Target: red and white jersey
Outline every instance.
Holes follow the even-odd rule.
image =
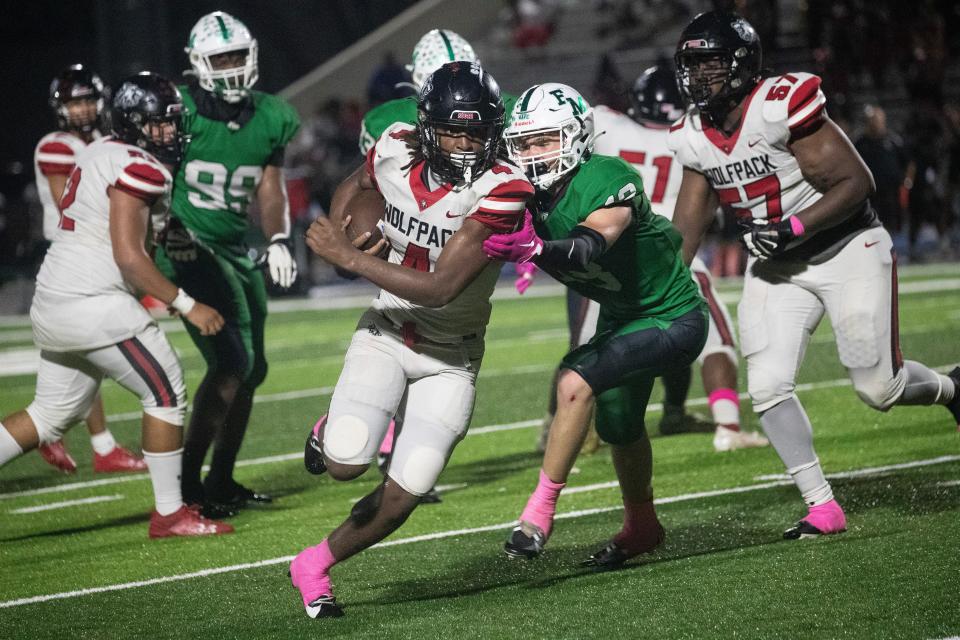
[[[138,148],[107,137],[94,142],[79,153],[61,199],[62,214],[37,278],[36,293],[31,311],[36,342],[43,348],[54,350],[72,350],[105,346],[135,335],[149,320],[149,316],[136,299],[133,289],[124,280],[114,259],[110,231],[110,192],[117,188],[150,204],[154,230],[158,231],[168,211],[172,178],[167,169],[151,155]]]
[[[500,233],[513,231],[522,220],[528,198],[533,195],[533,187],[517,167],[501,160],[467,187],[457,188],[430,175],[426,162],[421,162],[404,170],[412,158],[403,137],[411,132],[410,124],[397,123],[386,130],[367,155],[366,169],[385,200],[384,234],[390,245],[389,262],[422,271],[432,271],[446,243],[461,227],[468,217],[479,221]],[[382,289],[373,306],[397,325],[414,322],[418,333],[426,338],[447,341],[471,334],[483,335],[492,308],[489,301],[502,265],[492,261],[454,300],[441,308],[425,308]]]
[[[64,131],[55,131],[44,136],[37,145],[34,156],[34,168],[38,196],[43,207],[43,237],[50,242],[59,222],[59,208],[51,193],[48,176],[53,175],[69,175],[75,165],[75,156],[88,145],[85,141],[76,136]]]
[[[724,206],[732,208],[740,219],[776,222],[796,214],[818,201],[823,195],[803,177],[799,164],[787,145],[793,137],[819,122],[825,115],[825,99],[818,76],[797,72],[763,79],[746,98],[739,127],[729,137],[716,129],[693,107],[669,129],[669,146],[681,164],[704,175]],[[801,257],[814,262],[834,254],[853,236],[876,223],[876,216],[868,205],[863,210],[840,225],[805,238],[781,257]]]
[[[646,193],[655,212],[672,220],[682,178],[682,166],[675,158],[667,143],[669,129],[667,125],[659,127],[640,124],[627,115],[600,104],[594,108],[595,130],[598,134],[594,151],[600,155],[620,157],[633,165],[641,175]]]

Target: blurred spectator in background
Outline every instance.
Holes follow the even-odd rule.
[[[629,103],[627,95],[627,86],[609,54],[605,53],[601,56],[592,89],[595,104],[603,104],[617,111],[625,113],[629,107]],[[668,65],[668,61],[660,61]]]
[[[717,222],[717,231],[711,233],[715,242],[715,246],[710,263],[711,274],[715,277],[733,277],[743,275],[746,263],[746,254],[740,241],[740,233],[734,211],[728,207],[723,207],[718,211]]]
[[[901,138],[888,130],[885,111],[878,106],[869,104],[863,109],[866,122],[863,135],[857,140],[855,145],[857,150],[872,173],[876,184],[876,193],[871,199],[882,223],[892,236],[896,236],[901,230],[906,188],[904,184],[908,162]]]
[[[549,0],[510,0],[510,7],[513,24],[511,38],[513,46],[519,49],[543,46],[549,41],[555,30],[557,10],[556,3]]]
[[[936,249],[943,253],[949,248],[948,224],[949,213],[944,196],[948,145],[947,130],[943,121],[942,112],[934,99],[925,99],[914,103],[905,131],[907,135],[907,151],[911,160],[906,173],[906,183],[910,190],[909,196],[908,237],[911,260],[922,260],[933,257],[925,246],[919,242],[924,224],[929,223],[934,226],[936,233]]]
[[[410,77],[403,65],[399,64],[392,52],[388,52],[384,57],[380,65],[375,68],[368,83],[367,92],[368,107],[372,107],[390,100],[410,95],[413,91],[410,85]]]

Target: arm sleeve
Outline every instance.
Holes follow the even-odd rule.
[[[582,269],[602,255],[606,250],[607,246],[606,241],[600,233],[588,227],[581,225],[576,225],[566,239],[544,242],[542,253],[535,261],[536,265],[563,270],[574,268]]]
[[[515,179],[498,185],[479,201],[476,211],[470,214],[471,218],[485,225],[497,233],[507,233],[516,229],[518,224],[522,219],[528,199],[533,195],[533,188],[527,180]]]

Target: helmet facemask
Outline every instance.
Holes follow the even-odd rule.
[[[425,158],[430,167],[443,181],[468,186],[494,164],[498,153],[500,139],[503,129],[503,116],[491,121],[468,124],[468,121],[432,119],[421,110],[418,114],[418,129],[421,147]],[[483,142],[483,147],[476,151],[457,151],[449,152],[442,149],[440,137],[444,135],[456,135],[462,132],[466,133],[471,139]]]
[[[200,87],[219,96],[226,102],[237,103],[244,99],[258,79],[257,43],[254,39],[248,47],[234,48],[204,53],[194,50],[190,51],[190,61],[197,76]],[[218,57],[237,53],[243,56],[244,64],[220,68]]]

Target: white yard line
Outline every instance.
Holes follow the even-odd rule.
[[[57,502],[16,509],[9,511],[12,514],[27,514],[58,509],[75,506],[113,501],[122,499],[125,496],[117,494],[118,495],[96,496],[87,498]]]
[[[295,556],[281,557],[234,565],[212,568],[194,572],[150,579],[9,600],[0,602],[0,609],[50,601],[166,583],[287,563]],[[449,530],[385,541],[371,548],[395,546],[485,532],[507,529],[515,526],[516,521],[512,521],[478,527]],[[791,481],[775,481],[708,491],[696,492],[656,499],[655,504],[661,505],[720,496],[739,494],[788,485]],[[559,513],[555,519],[572,519],[602,513],[621,510],[622,506],[616,505]],[[853,470],[845,473],[863,475],[879,473],[900,468],[897,464],[889,467],[876,467],[869,469]],[[907,463],[914,467],[941,463],[954,456],[946,456],[925,461],[921,460]],[[608,482],[590,486],[595,489],[607,488]],[[574,493],[587,487],[566,489],[565,493]]]

